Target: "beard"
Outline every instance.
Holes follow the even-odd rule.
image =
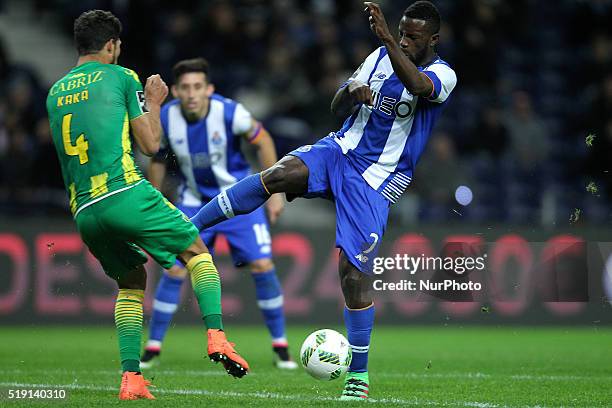
[[[423,49],[417,52],[413,57],[414,57],[412,61],[416,64],[421,64],[427,61],[423,61],[427,53],[427,48],[423,48]]]

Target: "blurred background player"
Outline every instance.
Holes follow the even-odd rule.
[[[164,105],[161,110],[162,138],[162,148],[154,157],[149,168],[149,179],[154,187],[161,189],[167,169],[167,159],[170,152],[176,157],[182,182],[178,190],[178,208],[190,217],[215,196],[250,174],[251,169],[241,149],[242,141],[247,142],[256,148],[259,165],[264,169],[271,167],[277,160],[274,143],[268,132],[252,116],[243,105],[215,93],[209,75],[209,63],[201,57],[178,62],[173,68],[174,82],[172,93],[176,99]],[[228,222],[202,231],[201,236],[207,247],[212,249],[217,235],[222,233],[228,239],[235,266],[247,266],[250,270],[255,286],[258,305],[271,335],[276,367],[284,369],[295,369],[298,365],[289,357],[283,310],[283,295],[271,256],[271,242],[265,210],[261,207],[251,213],[235,218]],[[149,368],[158,361],[163,340],[180,299],[180,288],[188,272],[178,263],[164,273],[157,287],[150,326],[150,335],[141,360],[141,368]],[[274,223],[284,207],[283,195],[275,194],[266,204],[270,221]]]
[[[269,169],[246,178],[223,192],[200,210],[191,220],[201,230],[237,215],[252,212],[275,193],[286,192],[289,199],[321,197],[332,199],[336,207],[336,245],[340,250],[339,268],[341,285],[346,304],[344,314],[348,337],[353,353],[341,400],[367,400],[369,393],[369,380],[367,365],[370,337],[374,320],[374,307],[372,295],[372,264],[385,231],[390,206],[395,203],[410,184],[415,166],[425,147],[433,127],[457,82],[456,74],[447,63],[438,57],[435,48],[439,40],[440,16],[436,7],[429,1],[417,1],[406,9],[399,24],[399,44],[391,35],[380,7],[376,3],[365,2],[371,30],[384,45],[370,54],[356,72],[338,91],[332,101],[331,110],[337,114],[350,113],[341,129],[313,145],[306,145],[290,153]]]
[[[146,272],[143,265],[147,260],[144,250],[163,266],[170,269],[178,257],[187,266],[208,333],[208,354],[212,360],[221,361],[231,375],[241,377],[248,371],[248,364],[235,351],[224,336],[221,312],[221,287],[218,273],[207,250],[196,229],[189,220],[144,179],[134,162],[130,136],[130,128],[138,145],[146,155],[154,155],[159,149],[161,126],[159,117],[161,104],[167,96],[168,88],[158,74],[148,77],[144,91],[136,72],[117,65],[121,47],[121,23],[111,12],[92,10],[82,14],[74,21],[74,37],[79,56],[76,67],[51,87],[47,99],[47,106],[54,145],[59,157],[65,185],[69,193],[71,209],[81,237],[91,252],[101,263],[107,275],[117,281],[119,289],[115,306],[115,317],[123,375],[119,395],[120,399],[155,399],[146,387],[151,384],[140,374],[139,355],[142,334],[143,302],[146,280]]]

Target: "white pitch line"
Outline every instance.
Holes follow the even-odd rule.
[[[226,397],[243,397],[265,399],[275,399],[289,401],[338,401],[338,398],[286,395],[269,392],[250,392],[218,391],[179,389],[155,388],[151,391],[158,394],[191,395],[217,397],[221,396]],[[502,406],[493,403],[466,401],[454,401],[442,402],[427,400],[423,400],[416,398],[410,400],[395,398],[382,398],[378,399],[370,398],[367,402],[377,404],[392,404],[416,406],[431,406],[454,407],[458,406],[472,408],[507,408],[506,404]],[[23,383],[17,382],[0,382],[1,387],[31,388],[52,389],[81,390],[115,392],[118,388],[107,386],[101,386],[90,384],[66,384],[62,385],[54,384]],[[542,406],[532,407],[528,407],[522,406],[526,408],[547,408]]]
[[[433,379],[438,378],[443,379],[448,378],[471,379],[475,380],[507,378],[518,381],[612,381],[612,377],[608,376],[586,376],[564,375],[520,374],[490,374],[478,372],[470,372],[466,373],[458,372],[434,373],[392,373],[380,372],[375,374],[376,377],[385,378]],[[33,369],[0,369],[0,375],[21,374],[30,374],[37,372],[48,374],[68,375],[87,374],[114,375],[121,375],[121,370],[109,370],[101,369],[97,370],[81,369],[74,370],[60,369],[49,369],[35,368]],[[191,376],[195,377],[214,376],[224,376],[229,375],[221,369],[217,371],[207,370],[179,370],[153,369],[144,371],[147,376],[161,377],[166,376]],[[249,377],[259,375],[256,373],[249,373]]]

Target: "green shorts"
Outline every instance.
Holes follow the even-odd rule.
[[[136,267],[145,263],[147,258],[143,250],[149,254],[162,266],[167,269],[173,266],[177,256],[187,249],[198,237],[199,232],[184,214],[175,207],[157,190],[147,181],[143,181],[134,187],[108,197],[81,210],[76,217],[77,226],[83,240],[91,252],[101,263],[107,275],[115,279],[131,271]]]

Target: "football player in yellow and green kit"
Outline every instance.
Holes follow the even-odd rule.
[[[117,281],[119,289],[115,309],[115,318],[123,373],[119,399],[153,398],[147,388],[148,383],[140,373],[139,364],[143,314],[142,304],[147,273],[142,265],[147,261],[144,250],[166,269],[173,266],[177,258],[184,263],[191,276],[192,283],[207,330],[209,357],[215,361],[221,361],[229,374],[239,378],[248,372],[248,365],[225,338],[221,316],[221,291],[219,277],[210,255],[194,225],[145,180],[133,159],[131,132],[140,149],[147,155],[156,154],[160,143],[160,108],[169,90],[158,74],[148,77],[144,90],[135,71],[117,65],[121,43],[121,23],[111,12],[93,10],[81,14],[74,22],[74,37],[79,56],[77,65],[50,88],[46,103],[54,142],[60,161],[65,185],[69,193],[71,210],[83,240],[109,276]]]

